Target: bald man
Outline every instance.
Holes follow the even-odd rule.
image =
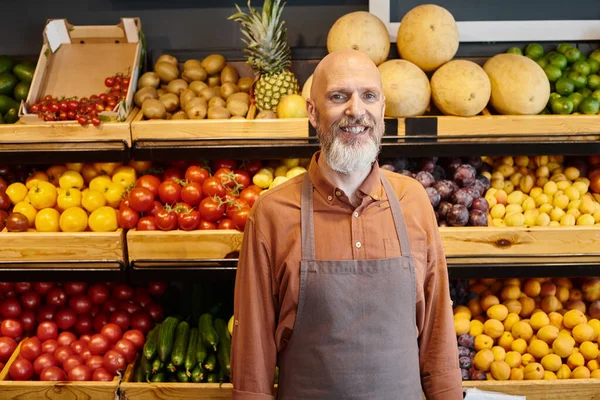
[[[255,204],[246,226],[236,277],[231,365],[235,399],[272,399],[276,364],[280,369],[277,399],[410,399],[454,400],[463,398],[445,258],[434,213],[424,189],[417,181],[379,168],[377,158],[383,133],[385,101],[378,69],[365,54],[355,51],[340,51],[327,55],[315,69],[308,107],[309,119],[319,138],[321,150],[314,155],[307,173],[290,180],[265,193]]]

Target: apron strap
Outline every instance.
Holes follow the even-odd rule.
[[[400,244],[400,247],[402,256],[411,256],[411,248],[407,229],[399,200],[389,181],[381,170],[381,180],[388,199]]]
[[[314,227],[313,194],[313,186],[307,171],[304,177],[302,189],[301,208],[301,221],[302,243],[301,242],[302,250],[302,260],[316,260],[316,254],[314,238]]]

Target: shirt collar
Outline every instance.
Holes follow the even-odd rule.
[[[318,192],[331,204],[342,190],[340,189],[328,181],[322,173],[318,165],[319,159],[322,152],[318,151],[313,155],[308,172],[312,183]],[[372,170],[360,186],[358,190],[361,196],[369,196],[374,200],[381,200],[384,198],[378,162],[375,160]]]

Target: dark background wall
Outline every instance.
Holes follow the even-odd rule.
[[[141,18],[149,50],[153,52],[196,49],[217,50],[241,48],[238,23],[225,19],[234,12],[234,0],[30,0],[26,1],[0,0],[0,53],[19,55],[36,55],[41,45],[42,30],[46,20],[50,18],[65,18],[74,25],[116,24],[120,17],[132,16]],[[580,0],[571,3],[560,0],[505,0],[501,1],[481,0],[439,0],[433,2],[446,7],[452,12],[457,20],[550,19],[600,19],[600,0]],[[349,12],[368,9],[368,0],[288,0],[284,15],[288,28],[289,43],[294,47],[325,47],[327,32],[336,19]],[[414,6],[426,2],[415,0],[396,0],[392,6],[392,15],[400,16]],[[245,10],[246,0],[236,0]],[[263,3],[259,0],[252,0],[254,7]]]

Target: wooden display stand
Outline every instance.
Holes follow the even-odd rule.
[[[511,381],[467,381],[463,382],[463,388],[468,388],[475,387],[482,390],[507,394],[526,396],[526,400],[597,400],[600,393],[600,379],[569,379],[567,380],[555,380],[551,381],[545,380]]]

